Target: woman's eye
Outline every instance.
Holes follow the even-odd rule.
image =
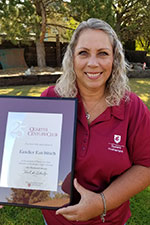
[[[80,54],[78,55],[84,55],[82,56],[87,55],[87,52],[86,51],[82,51],[78,53]]]
[[[106,52],[99,52],[99,55],[102,56],[107,56],[109,54]]]

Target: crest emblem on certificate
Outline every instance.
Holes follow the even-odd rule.
[[[119,144],[121,140],[121,136],[119,135],[114,135],[114,142],[118,144],[118,142]]]

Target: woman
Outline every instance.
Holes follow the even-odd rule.
[[[81,23],[76,30],[73,35],[64,57],[63,64],[64,73],[58,81],[55,87],[50,87],[42,93],[42,96],[53,97],[78,97],[78,117],[77,128],[76,151],[75,176],[74,183],[75,188],[80,195],[76,195],[76,201],[75,205],[62,208],[56,211],[47,210],[43,210],[43,214],[48,225],[59,225],[80,224],[99,225],[104,223],[108,225],[124,225],[130,217],[129,199],[133,196],[147,187],[150,183],[150,113],[147,108],[137,96],[129,91],[128,80],[126,74],[126,65],[121,44],[115,32],[108,24],[101,20],[97,19],[90,19]]]

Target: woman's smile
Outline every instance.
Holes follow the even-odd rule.
[[[93,79],[97,79],[101,76],[103,72],[85,72],[85,74],[86,74],[88,78]]]

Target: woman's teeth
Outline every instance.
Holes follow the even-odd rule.
[[[93,78],[98,76],[102,74],[102,72],[98,72],[100,73],[86,73],[89,77],[93,77]]]

